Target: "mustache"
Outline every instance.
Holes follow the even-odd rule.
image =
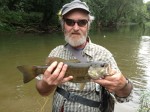
[[[70,34],[78,34],[83,35],[81,31],[71,31]]]

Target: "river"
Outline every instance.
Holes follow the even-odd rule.
[[[35,88],[35,79],[29,83],[25,84],[22,81],[22,74],[15,68],[19,65],[25,64],[28,65],[43,65],[47,56],[51,50],[55,47],[60,44],[65,44],[63,36],[61,32],[57,33],[47,34],[29,34],[6,32],[0,32],[0,89],[1,87],[0,96],[0,111],[3,112],[50,112],[51,108],[52,96],[45,97],[41,97],[38,93]],[[90,32],[90,36],[92,41],[109,49],[113,54],[117,62],[120,69],[124,75],[132,80],[134,84],[133,100],[128,103],[116,104],[115,112],[137,112],[139,108],[140,101],[139,100],[143,91],[150,90],[150,31],[149,29],[143,30],[143,28],[134,25],[132,26],[128,26],[120,27],[117,31],[115,30],[96,31]]]

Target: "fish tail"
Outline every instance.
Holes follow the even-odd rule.
[[[28,66],[22,65],[24,66],[17,66],[18,69],[21,73],[22,71],[23,77],[23,82],[26,83],[27,83],[33,79],[37,76],[36,69],[35,71],[36,67],[37,66]]]

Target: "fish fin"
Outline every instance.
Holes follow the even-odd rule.
[[[83,90],[85,86],[85,83],[80,83],[80,90]]]
[[[45,63],[46,65],[50,65],[51,63],[55,61],[60,62],[66,62],[79,63],[80,61],[76,59],[74,59],[68,60],[57,57],[47,57]]]
[[[35,74],[37,73],[34,72],[34,68],[36,67],[32,66],[29,66],[23,65],[21,66],[17,66],[18,69],[21,73],[22,71],[23,77],[23,82],[26,83],[27,83],[36,77]]]

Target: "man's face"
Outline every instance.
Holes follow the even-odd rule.
[[[64,19],[64,33],[66,42],[70,44],[71,46],[76,47],[77,47],[85,43],[86,41],[87,36],[88,32],[88,14],[85,12],[81,10],[75,10],[65,16]]]

